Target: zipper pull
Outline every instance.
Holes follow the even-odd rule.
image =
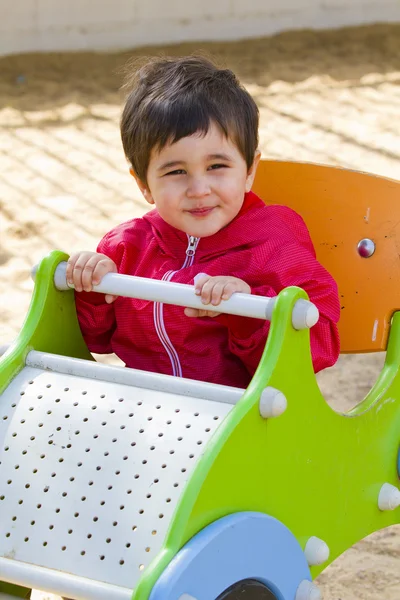
[[[189,257],[193,256],[195,253],[198,241],[199,238],[192,236],[190,236],[188,246],[186,250],[186,255]]]

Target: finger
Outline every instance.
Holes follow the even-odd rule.
[[[205,274],[199,274],[194,278],[195,284],[195,291],[196,295],[201,295],[201,292],[204,285],[207,281],[211,279],[211,277]]]
[[[74,286],[76,291],[79,292],[83,291],[82,274],[87,262],[89,259],[89,255],[85,253],[81,253],[77,258],[73,267],[72,276],[72,282]]]
[[[198,318],[207,317],[212,317],[216,316],[221,313],[216,313],[209,311],[201,309],[185,308],[184,310],[184,314],[189,317],[194,317]]]
[[[209,278],[203,285],[201,291],[201,300],[203,304],[209,304],[211,301],[212,292],[215,284],[215,278]]]
[[[233,281],[229,281],[231,282],[226,283],[223,290],[222,296],[221,296],[223,300],[228,300],[232,295],[238,291],[239,291],[240,287],[239,282]]]
[[[93,288],[93,273],[99,261],[98,255],[92,255],[87,261],[82,271],[82,284],[83,288],[86,292],[90,292]]]
[[[212,311],[199,309],[199,317],[214,317],[221,313],[216,313]]]
[[[214,286],[212,291],[211,298],[211,303],[216,306],[216,305],[220,304],[224,290],[225,285],[226,285],[224,281],[217,281]]]
[[[104,276],[106,274],[110,272],[116,272],[116,267],[114,263],[109,259],[105,258],[98,261],[94,268],[92,276],[92,281],[93,285],[98,285]]]
[[[76,253],[69,258],[67,262],[66,275],[67,282],[70,284],[73,284],[73,271],[76,263],[80,255],[79,253]]]
[[[192,317],[198,317],[200,311],[197,309],[189,308],[185,308],[184,310],[184,314],[188,317],[194,318]]]
[[[110,304],[114,302],[118,297],[117,295],[106,294],[105,297],[105,299],[106,303]]]

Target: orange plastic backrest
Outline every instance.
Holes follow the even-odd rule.
[[[302,216],[309,229],[318,259],[334,277],[339,287],[341,307],[341,317],[339,325],[342,352],[366,352],[386,350],[391,318],[394,312],[400,308],[400,182],[364,173],[333,167],[310,164],[263,160],[259,166],[253,189],[267,204],[279,204],[289,206]],[[375,243],[375,253],[368,258],[361,257],[358,250],[358,243],[367,237]]]

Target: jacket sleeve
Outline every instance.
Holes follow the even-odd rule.
[[[105,302],[105,295],[95,292],[86,292],[75,292],[75,301],[78,320],[83,337],[90,351],[100,354],[108,354],[113,352],[111,345],[111,340],[116,328],[116,321],[114,307],[114,303],[110,304]],[[97,248],[97,252],[107,255],[117,264],[118,271],[124,251],[123,244],[113,245],[108,233],[100,242]]]
[[[340,346],[337,324],[340,316],[340,306],[337,285],[333,278],[316,259],[314,250],[306,228],[303,223],[302,238],[294,237],[292,241],[277,247],[273,254],[273,260],[266,261],[266,265],[260,277],[260,282],[252,286],[252,294],[273,297],[286,287],[297,286],[305,290],[311,300],[318,308],[320,315],[318,323],[310,329],[311,354],[315,373],[334,364],[339,356]],[[269,331],[270,323],[262,320],[230,315],[221,315],[216,319],[227,326],[229,331],[229,345],[231,352],[239,357],[245,365],[251,375],[255,372],[261,358]],[[300,222],[296,221],[298,227]]]

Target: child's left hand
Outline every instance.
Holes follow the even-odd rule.
[[[228,276],[220,276],[212,277],[205,275],[198,278],[195,283],[195,293],[200,296],[203,304],[212,304],[216,306],[223,300],[227,300],[236,292],[251,294],[251,289],[249,285],[239,278]],[[187,317],[216,317],[222,313],[206,310],[190,308],[185,308],[184,312]]]

